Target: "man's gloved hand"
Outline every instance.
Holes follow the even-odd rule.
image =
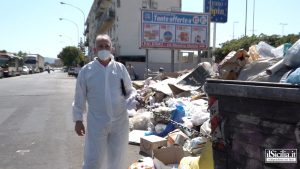
[[[128,110],[133,109],[135,109],[137,104],[139,103],[135,100],[135,97],[129,97],[126,101],[127,108]]]

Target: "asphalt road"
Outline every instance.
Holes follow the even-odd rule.
[[[74,131],[74,125],[72,121],[71,106],[73,98],[76,79],[73,77],[68,77],[66,73],[60,71],[56,71],[49,74],[46,72],[35,74],[0,79],[0,169],[80,169],[82,164],[83,148],[84,138],[76,135]],[[128,147],[129,151],[127,157],[127,165],[123,167],[127,169],[129,165],[142,157],[139,153],[139,146],[129,145]],[[111,159],[112,163],[115,160]]]

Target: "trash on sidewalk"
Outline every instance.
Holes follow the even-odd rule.
[[[170,147],[164,147],[157,149],[153,150],[154,155],[153,156],[153,160],[154,164],[157,169],[169,169],[178,168],[180,161],[184,156],[184,152],[181,146],[172,146]]]
[[[133,144],[140,145],[140,143],[141,137],[145,136],[145,134],[149,131],[145,130],[132,130],[131,132],[130,130],[129,137],[129,144]]]
[[[128,169],[155,169],[153,161],[154,160],[150,157],[145,157],[141,159],[140,159],[136,162],[134,162],[134,163],[130,165]]]
[[[288,85],[299,85],[300,59],[300,40],[293,45],[283,44],[277,47],[273,47],[265,42],[261,42],[256,45],[252,45],[249,49],[242,49],[235,51],[231,51],[218,65],[218,69],[213,69],[210,63],[200,63],[194,68],[187,70],[170,74],[166,72],[160,73],[154,77],[150,77],[144,81],[132,82],[137,89],[138,95],[136,100],[139,104],[136,107],[135,111],[130,111],[130,125],[131,135],[137,136],[134,140],[140,137],[140,151],[147,156],[153,157],[154,168],[159,169],[172,168],[184,168],[193,166],[195,168],[213,168],[212,147],[211,141],[213,141],[210,134],[218,135],[222,138],[221,126],[219,116],[212,111],[219,112],[211,107],[217,107],[218,102],[214,102],[214,104],[209,106],[210,101],[203,87],[207,78],[211,78],[231,80],[250,81],[289,83]],[[138,144],[138,141],[132,141]],[[221,147],[225,145],[220,144]]]
[[[152,157],[153,155],[153,151],[161,147],[167,146],[167,139],[154,135],[149,135],[151,136],[144,136],[140,138],[140,152],[144,153],[149,156]]]

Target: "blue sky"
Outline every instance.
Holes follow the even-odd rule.
[[[68,1],[58,0],[1,0],[0,3],[1,10],[0,11],[0,50],[4,49],[10,52],[16,52],[21,51],[29,53],[38,53],[45,57],[49,57],[56,58],[58,53],[61,51],[64,46],[73,45],[77,45],[78,37],[78,32],[80,37],[83,37],[84,16],[80,11],[70,6],[60,4],[61,1],[71,4],[80,8],[84,12],[87,18],[90,7],[92,6],[93,0],[66,0]],[[64,18],[67,20],[59,20],[59,18]],[[77,31],[77,25],[79,30]]]
[[[244,36],[246,27],[247,31],[246,32],[248,36],[252,36],[253,30],[255,35],[258,35],[262,33],[269,35],[275,34],[280,35],[285,34],[283,35],[292,34],[300,34],[300,21],[297,17],[297,11],[299,10],[300,2],[299,0],[248,0],[247,20],[247,24],[245,24],[246,6],[246,0],[228,0],[228,16],[227,23],[217,23],[216,26],[217,29],[216,34],[216,45],[231,39],[233,38],[233,26],[235,31],[234,36],[236,38]],[[203,12],[203,0],[183,0],[183,10],[195,12]],[[253,28],[253,12],[254,14],[254,29]],[[211,43],[212,41],[212,34],[211,36]],[[255,7],[253,6],[255,1]]]
[[[46,57],[56,58],[58,54],[64,46],[77,44],[78,32],[80,37],[83,37],[83,24],[84,16],[80,11],[70,6],[60,4],[61,0],[0,0],[0,50],[4,49],[10,52],[16,52],[21,51],[29,53],[38,53]],[[254,25],[254,34],[259,34],[263,33],[269,35],[276,34],[281,35],[282,33],[286,35],[290,33],[298,34],[300,31],[300,21],[297,16],[300,4],[300,0],[256,0],[254,9],[253,4],[254,0],[248,0],[247,35],[252,35],[253,25],[253,10],[255,14]],[[217,45],[233,38],[233,26],[235,31],[234,36],[235,38],[243,36],[245,32],[245,18],[246,0],[228,0],[228,19],[227,23],[217,23],[216,44]],[[203,0],[182,0],[184,11],[195,12],[203,12]],[[71,4],[80,8],[85,14],[86,18],[94,0],[66,0],[62,2]],[[66,18],[60,22],[59,18]],[[279,24],[284,22],[284,26]],[[79,30],[77,33],[77,25]]]

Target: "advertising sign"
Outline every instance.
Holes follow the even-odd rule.
[[[208,49],[209,27],[209,14],[191,13],[176,12],[166,11],[162,11],[142,10],[141,19],[142,17],[141,28],[141,48],[159,48],[182,49],[193,49],[197,50]]]
[[[204,11],[207,13],[211,13],[211,22],[224,23],[228,22],[227,21],[228,9],[228,0],[205,0],[204,3]],[[210,6],[210,2],[211,4],[211,9]]]

